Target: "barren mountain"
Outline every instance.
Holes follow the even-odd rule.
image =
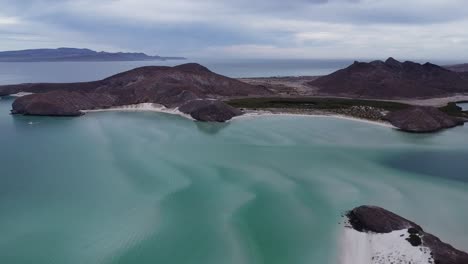
[[[181,108],[191,110],[187,113],[197,117],[206,116],[211,120],[222,121],[223,118],[217,118],[206,114],[197,116],[194,111],[212,109],[219,112],[222,117],[232,117],[240,113],[220,102],[215,104],[209,100],[235,96],[248,96],[252,95],[261,96],[269,95],[271,91],[258,86],[254,86],[217,74],[198,64],[185,64],[174,67],[143,67],[121,73],[100,81],[83,83],[47,84],[29,84],[0,86],[0,95],[5,95],[26,92],[35,93],[17,99],[13,104],[13,113],[35,115],[80,115],[82,110],[89,110],[143,103],[158,103],[170,108],[180,107],[197,99],[203,103],[192,104],[188,107]],[[221,113],[225,110],[230,114]]]
[[[453,95],[463,93],[468,93],[468,78],[461,74],[430,63],[421,64],[408,61],[404,62],[400,62],[392,58],[385,61],[374,61],[369,63],[357,62],[346,68],[308,83],[310,85],[318,88],[318,93],[324,95],[355,97],[387,99],[402,98],[422,98]]]

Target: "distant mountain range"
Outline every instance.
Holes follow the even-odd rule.
[[[66,48],[59,48],[57,49],[36,49],[13,51],[8,51],[0,52],[0,62],[60,62],[69,61],[73,62],[80,61],[151,61],[159,60],[160,61],[169,60],[183,60],[186,58],[180,57],[170,57],[152,56],[142,53],[126,53],[120,52],[116,53],[104,52],[99,52],[88,49]]]

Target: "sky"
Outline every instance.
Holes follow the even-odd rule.
[[[89,48],[96,50],[145,52],[151,55],[180,56],[203,58],[317,58],[321,59],[382,58],[386,57],[447,60],[468,60],[468,0],[163,0],[0,0],[0,50],[14,50],[34,48],[49,48],[66,47]]]

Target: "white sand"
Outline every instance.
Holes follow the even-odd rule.
[[[103,112],[111,111],[132,112],[156,112],[165,113],[182,116],[189,119],[194,120],[190,115],[183,113],[176,108],[167,108],[163,105],[150,103],[140,103],[142,104],[128,105],[103,109],[89,110],[80,110],[84,113]],[[315,114],[306,114],[284,113],[275,113],[267,111],[250,111],[245,114],[240,116],[234,117],[232,120],[236,119],[247,118],[263,117],[270,116],[298,116],[307,117],[324,118],[328,117],[348,120],[362,122],[370,124],[382,126],[390,128],[396,128],[389,123],[383,122],[373,121],[345,116],[341,115]]]
[[[84,113],[103,112],[113,111],[128,112],[156,112],[177,115],[193,120],[193,118],[189,115],[185,114],[178,110],[178,108],[167,108],[164,106],[159,104],[147,103],[140,103],[142,104],[127,105],[109,108],[104,109],[88,110],[82,110],[80,111]]]
[[[354,121],[367,123],[370,124],[382,126],[389,128],[396,128],[388,122],[384,122],[374,121],[363,119],[346,116],[342,115],[334,114],[307,114],[285,113],[275,113],[267,111],[250,111],[245,114],[241,116],[234,117],[233,119],[248,118],[262,117],[269,116],[295,116],[321,118],[335,118]]]
[[[21,97],[33,94],[35,93],[24,92],[20,92],[18,93],[9,95],[9,96],[16,97]]]
[[[385,234],[361,233],[351,228],[345,227],[340,242],[340,247],[341,253],[339,257],[339,264],[388,264],[392,263],[405,264],[427,264],[433,262],[430,249],[422,246],[414,247],[405,239],[410,236],[407,229]]]

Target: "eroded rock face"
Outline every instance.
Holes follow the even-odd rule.
[[[272,92],[263,87],[250,85],[212,72],[199,64],[190,63],[173,67],[165,67],[159,66],[139,68],[112,76],[103,80],[94,82],[62,84],[31,84],[0,86],[0,95],[12,94],[22,92],[30,92],[35,94],[17,99],[13,105],[12,113],[17,114],[63,116],[75,116],[81,114],[80,110],[90,110],[144,103],[154,103],[163,105],[169,108],[181,107],[190,102],[192,103],[183,108],[196,119],[202,121],[225,121],[239,114],[240,112],[220,102],[204,101],[196,102],[202,99],[219,99],[237,96],[259,96],[268,95]]]
[[[385,119],[391,123],[391,124],[400,129],[407,132],[422,133],[434,132],[440,130],[457,126],[465,124],[463,119],[454,117],[448,115],[436,108],[432,107],[415,106],[417,107],[412,107],[402,110],[392,112],[386,115]]]
[[[189,115],[196,120],[200,121],[213,122],[224,122],[231,119],[236,116],[243,115],[242,111],[228,105],[223,102],[215,100],[194,100],[185,104],[179,108],[180,111]]]
[[[374,61],[369,63],[361,62],[356,62],[347,68],[338,71],[326,76],[321,77],[316,80],[308,84],[318,88],[319,93],[325,95],[342,96],[358,98],[371,98],[388,99],[429,97],[454,95],[458,93],[468,93],[468,81],[463,74],[451,71],[439,66],[429,63],[421,64],[408,61],[404,62],[400,62],[392,58],[385,61]]]
[[[360,232],[376,233],[380,234],[407,229],[411,235],[407,242],[414,246],[423,246],[428,248],[431,250],[433,259],[435,264],[464,264],[468,263],[468,254],[456,249],[450,245],[441,241],[440,239],[433,235],[424,231],[419,225],[380,207],[372,206],[361,206],[349,211],[346,215],[352,228]]]

